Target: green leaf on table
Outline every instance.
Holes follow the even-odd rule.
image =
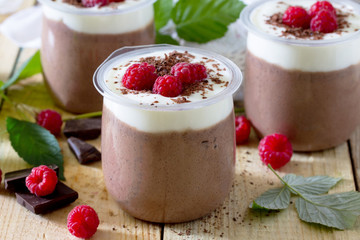
[[[250,205],[250,208],[257,209],[268,209],[275,210],[284,209],[288,207],[290,202],[291,193],[289,189],[285,186],[281,188],[279,188],[271,189],[265,192],[260,196],[254,200],[254,203]]]
[[[335,228],[343,230],[351,228],[355,223],[357,219],[360,214],[360,192],[345,192],[347,193],[342,193],[327,195],[317,196],[305,194],[302,197],[298,198],[295,205],[301,220],[312,223],[316,223]]]
[[[42,72],[42,69],[40,57],[40,51],[37,51],[34,55],[25,62],[20,67],[11,77],[11,78],[6,81],[5,84],[0,87],[1,92],[2,91],[6,89],[20,80],[30,77],[34,75]]]
[[[165,35],[158,32],[156,34],[156,44],[166,44],[179,45],[179,42],[174,39],[169,35]]]
[[[171,12],[173,5],[173,0],[157,0],[154,4],[154,13],[155,27],[157,31],[159,30],[167,24],[171,17]]]
[[[27,121],[23,121],[8,117],[6,121],[7,130],[9,134],[10,141],[12,146],[17,153],[22,158],[28,163],[34,166],[43,165],[55,164],[59,167],[60,173],[60,179],[64,180],[63,170],[63,157],[58,143],[56,139],[49,131],[42,127],[36,124]]]
[[[238,0],[179,0],[176,4],[171,13],[171,17],[176,25],[176,30],[179,37],[187,41],[202,43],[205,43],[212,40],[223,37],[227,31],[227,26],[238,19],[242,10],[245,6],[245,4]]]
[[[335,178],[327,176],[318,176],[306,177],[298,176],[293,174],[289,174],[285,176],[284,175],[283,180],[294,189],[297,191],[302,194],[308,194],[317,195],[321,194],[326,193],[333,187],[342,179],[340,178]]]

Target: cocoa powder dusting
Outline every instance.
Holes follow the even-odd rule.
[[[278,12],[274,14],[267,19],[265,23],[278,27],[285,28],[285,29],[282,33],[281,37],[286,37],[293,36],[299,39],[305,39],[320,40],[324,38],[325,34],[325,33],[318,32],[314,32],[310,29],[296,28],[291,27],[282,23],[282,19],[283,13]],[[345,31],[343,30],[351,25],[350,24],[347,20],[350,14],[342,12],[340,9],[337,9],[337,18],[338,28],[335,32],[335,33],[340,34]]]

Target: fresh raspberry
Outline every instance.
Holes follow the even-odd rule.
[[[326,10],[320,10],[312,19],[310,25],[311,30],[314,32],[329,33],[333,32],[338,28],[336,16],[332,15],[334,14]]]
[[[36,119],[37,124],[43,127],[48,130],[54,135],[59,135],[61,130],[62,122],[63,124],[61,116],[58,112],[49,109],[41,111],[37,116]]]
[[[114,1],[110,0],[82,0],[82,5],[86,7],[87,7],[104,6],[109,4]]]
[[[330,12],[335,16],[336,16],[336,11],[332,4],[330,2],[326,1],[318,1],[312,5],[309,10],[309,14],[311,18],[315,17],[316,14],[321,10],[326,10]]]
[[[2,170],[0,168],[0,184],[2,180]]]
[[[55,171],[52,169],[44,165],[40,165],[39,167],[34,167],[28,177],[26,177],[25,183],[30,192],[36,195],[37,196],[45,196],[51,194],[55,189],[58,179]]]
[[[171,69],[171,75],[175,76],[176,77],[183,83],[192,83],[196,81],[191,77],[192,71],[192,67],[189,63],[183,62],[182,62],[175,64]]]
[[[193,64],[194,67],[197,73],[198,79],[196,80],[201,80],[207,78],[207,70],[205,66],[201,64]]]
[[[250,134],[251,126],[251,125],[248,119],[244,116],[239,116],[235,117],[236,136],[236,144],[239,145],[245,143],[248,139]]]
[[[79,238],[89,238],[93,235],[94,235],[97,230],[99,223],[99,219],[97,214],[94,209],[89,206],[85,205],[79,205],[72,209],[68,215],[67,220],[67,227],[71,234]]]
[[[144,62],[145,63],[131,65],[126,71],[122,79],[122,82],[125,87],[129,89],[138,90],[151,90],[153,87],[154,83],[158,76],[155,72],[156,70],[154,66]]]
[[[289,6],[283,15],[282,20],[283,24],[285,24],[291,27],[295,28],[299,28],[308,29],[310,25],[310,21],[311,19],[309,15],[305,9],[301,7],[297,6]]]
[[[201,80],[207,77],[206,68],[206,67],[201,64],[194,64],[183,62],[182,62],[175,64],[171,69],[171,74],[176,77],[180,79],[184,84],[191,84]]]
[[[173,76],[167,75],[163,75],[165,76],[159,77],[157,78],[153,87],[153,93],[156,93],[166,97],[176,97],[181,94],[182,90],[182,84],[181,80]]]
[[[290,142],[285,135],[279,134],[274,134],[266,136],[260,141],[258,148],[261,160],[267,165],[269,164],[273,167],[271,168],[277,169],[283,166],[290,161],[293,152],[292,150],[292,146]]]

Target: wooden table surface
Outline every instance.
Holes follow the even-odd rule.
[[[5,190],[3,180],[0,186],[0,240],[39,239],[77,239],[68,232],[66,225],[66,217],[70,210],[77,205],[84,204],[90,205],[98,212],[100,223],[98,230],[92,239],[110,240],[115,239],[262,239],[273,240],[304,239],[308,240],[329,239],[339,240],[360,239],[360,224],[359,220],[351,230],[341,231],[306,223],[300,221],[293,203],[289,208],[278,213],[264,213],[251,211],[248,207],[250,202],[266,190],[280,185],[279,181],[260,161],[257,150],[258,140],[252,132],[249,144],[237,147],[236,174],[231,192],[223,205],[209,215],[195,221],[179,224],[154,224],[135,219],[121,210],[107,192],[105,187],[100,163],[96,163],[85,166],[79,164],[69,149],[64,136],[59,136],[58,140],[64,156],[64,161],[66,184],[79,192],[79,199],[62,209],[43,215],[35,215],[17,203],[14,195]],[[348,141],[337,147],[329,150],[310,153],[295,153],[290,163],[280,169],[279,174],[293,173],[304,176],[326,175],[343,179],[330,193],[358,190],[360,173],[360,128],[358,128]],[[40,74],[11,87],[7,92],[7,96],[14,102],[26,104],[39,109],[45,109],[49,108],[57,110],[64,116],[71,115],[55,107],[44,86],[42,77]],[[5,125],[5,120],[7,116],[19,117],[11,104],[2,100],[0,111],[0,166],[2,173],[30,167],[17,154],[11,147]],[[8,39],[0,34],[0,80],[8,79],[12,72],[17,68],[37,50],[33,49],[20,49]],[[100,139],[88,141],[100,149]],[[33,1],[24,1],[23,8],[31,6]],[[4,20],[7,16],[0,16],[0,22]]]

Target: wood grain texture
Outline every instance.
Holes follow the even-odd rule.
[[[35,215],[16,203],[15,196],[5,191],[2,183],[0,189],[0,239],[12,240],[25,239],[77,239],[68,232],[66,225],[66,218],[71,209],[77,205],[86,204],[92,206],[98,213],[100,220],[100,225],[98,230],[92,239],[160,239],[161,233],[161,225],[148,223],[135,219],[124,212],[119,208],[117,204],[109,195],[105,187],[100,162],[94,163],[87,165],[80,165],[71,152],[67,144],[65,136],[59,136],[58,140],[64,156],[64,163],[66,182],[64,183],[79,192],[79,199],[73,203],[66,207],[44,215]],[[50,108],[59,111],[65,116],[70,116],[54,106],[52,101],[46,90],[42,81],[42,77],[40,74],[29,79],[22,81],[8,90],[8,98],[17,103],[25,103],[33,108],[31,110],[37,110]],[[31,167],[20,159],[9,143],[7,134],[0,135],[0,168],[5,172]],[[21,118],[21,114],[16,111],[11,104],[5,103],[1,112],[0,119],[0,125],[1,129],[5,129],[5,120],[7,116],[11,116]],[[19,59],[19,63],[23,62],[34,53],[34,50],[28,49],[23,51]],[[100,138],[88,142],[100,149]]]
[[[360,227],[359,222],[355,225],[354,229],[345,231],[339,231],[302,222],[299,219],[293,203],[289,208],[280,212],[264,213],[250,210],[248,206],[255,198],[268,189],[276,187],[281,185],[279,181],[270,170],[262,164],[259,158],[257,149],[258,141],[253,134],[250,141],[247,145],[237,147],[237,156],[235,180],[229,197],[222,206],[212,213],[205,217],[199,220],[187,223],[179,224],[166,224],[164,231],[164,239],[266,239],[270,240],[287,239],[304,239],[308,240],[329,239],[337,240],[342,239],[359,239]],[[347,144],[346,143],[336,148],[321,152],[294,154],[291,162],[279,170],[280,175],[291,173],[304,176],[325,175],[344,178],[331,192],[341,192],[355,190],[350,159]]]
[[[352,153],[354,172],[358,190],[359,192],[360,182],[360,125],[354,132],[351,136],[349,141]]]

